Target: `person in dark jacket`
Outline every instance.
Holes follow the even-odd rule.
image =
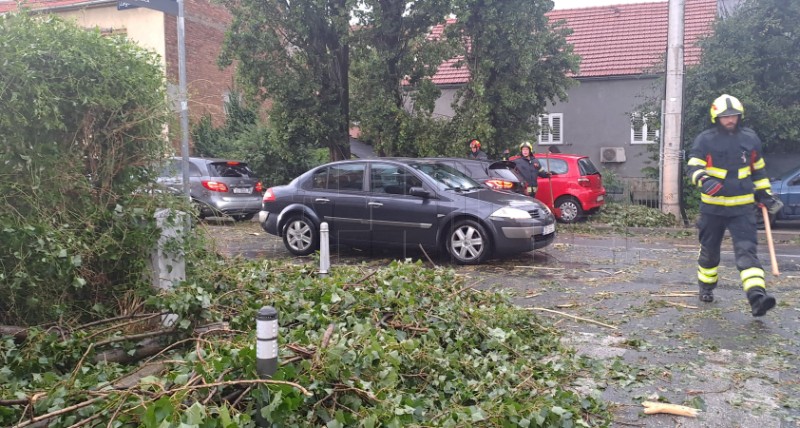
[[[713,291],[717,285],[721,242],[727,228],[732,238],[736,264],[753,316],[762,316],[776,305],[776,298],[766,293],[765,273],[757,257],[756,203],[763,204],[772,214],[781,210],[782,202],[771,195],[771,186],[765,170],[765,163],[762,157],[762,142],[753,130],[742,126],[744,107],[736,97],[725,94],[715,99],[710,109],[711,121],[715,126],[700,133],[695,139],[689,155],[687,172],[693,184],[701,189],[700,217],[697,225],[700,248],[697,274],[699,289],[699,299],[704,302],[714,301]]]
[[[520,155],[511,157],[509,160],[514,162],[522,176],[527,181],[527,194],[534,198],[538,187],[538,178],[541,177],[545,178],[550,177],[550,173],[546,171],[542,171],[540,163],[533,154],[533,145],[528,141],[524,141],[519,145]]]
[[[485,152],[481,151],[481,145],[480,141],[476,139],[473,139],[469,141],[470,151],[467,156],[468,159],[479,160],[487,160],[488,158]]]

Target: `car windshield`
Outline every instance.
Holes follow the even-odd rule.
[[[411,163],[410,166],[435,180],[443,189],[462,191],[473,190],[483,188],[480,184],[456,169],[444,163],[426,163],[421,162],[417,163]]]

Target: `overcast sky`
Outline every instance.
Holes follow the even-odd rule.
[[[555,9],[577,8],[607,5],[617,4],[638,3],[661,1],[668,1],[666,0],[553,0],[555,4]]]

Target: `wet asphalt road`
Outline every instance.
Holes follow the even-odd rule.
[[[597,391],[614,408],[614,426],[758,428],[800,427],[800,224],[791,223],[775,230],[780,277],[771,276],[765,235],[760,233],[759,255],[767,273],[768,289],[778,298],[778,306],[762,318],[753,318],[740,286],[729,238],[724,241],[717,300],[709,305],[697,300],[695,280],[696,240],[693,229],[656,234],[631,229],[624,235],[609,231],[602,235],[580,233],[562,227],[554,244],[542,250],[501,259],[476,267],[450,265],[446,259],[433,257],[434,264],[451,266],[476,288],[507,291],[519,306],[533,310],[563,333],[564,340],[579,353],[598,359],[592,372],[576,374],[575,387],[587,393]],[[284,258],[291,262],[304,263],[311,259],[291,257],[279,239],[265,234],[256,223],[211,223],[203,224],[221,254],[251,258]],[[344,248],[331,249],[331,264],[362,263],[379,267],[389,258],[428,258],[419,252],[367,252]],[[684,404],[704,410],[697,419],[668,415],[643,415],[641,402],[647,400]]]

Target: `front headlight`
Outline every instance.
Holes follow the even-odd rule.
[[[497,210],[491,214],[491,217],[495,217],[513,219],[530,219],[531,217],[529,213],[521,209],[510,207],[504,207]]]

